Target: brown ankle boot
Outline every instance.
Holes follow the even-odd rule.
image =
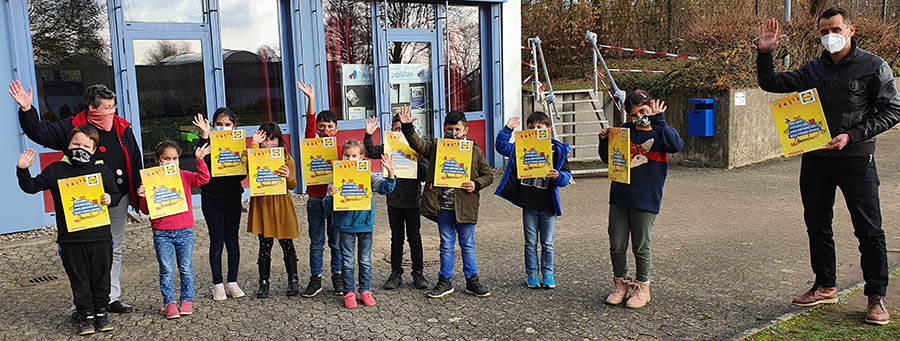
[[[624,278],[614,277],[613,283],[615,287],[613,292],[607,297],[606,302],[607,304],[616,305],[620,304],[624,301],[628,291],[629,285],[629,281],[625,280]]]
[[[828,303],[838,303],[838,291],[836,287],[824,287],[818,284],[814,284],[813,287],[806,292],[792,300],[792,304],[798,306],[805,307]]]
[[[879,325],[887,325],[890,321],[890,317],[884,305],[884,300],[882,296],[873,295],[868,297],[868,304],[867,313],[865,318],[865,322],[870,324]]]
[[[627,308],[637,309],[645,306],[649,302],[651,298],[650,293],[650,282],[642,282],[635,280],[632,285],[632,290],[631,297],[627,300],[626,305]]]

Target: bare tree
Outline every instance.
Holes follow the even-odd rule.
[[[281,62],[281,53],[280,49],[275,48],[267,44],[262,44],[264,45],[260,45],[256,52],[259,57],[267,62]]]
[[[151,48],[145,53],[145,60],[148,65],[161,65],[166,58],[187,53],[190,51],[190,47],[188,43],[184,41],[160,40]]]
[[[89,55],[97,59],[109,62],[111,58],[109,43],[100,33],[106,26],[108,19],[105,5],[106,1],[96,0],[69,0],[65,1],[51,0],[29,0],[28,9],[35,64],[46,65],[57,63],[75,55]]]

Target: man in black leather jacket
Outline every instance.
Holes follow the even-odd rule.
[[[900,120],[900,100],[890,66],[882,59],[859,48],[857,41],[852,39],[856,29],[845,10],[831,7],[820,15],[817,22],[819,34],[826,49],[819,58],[811,60],[797,70],[780,73],[775,71],[772,51],[782,38],[778,32],[778,22],[773,18],[762,25],[757,59],[758,83],[763,90],[780,93],[817,89],[832,139],[823,149],[803,154],[800,178],[800,189],[809,240],[811,264],[816,277],[815,283],[811,289],[793,300],[794,305],[807,306],[837,302],[835,254],[832,225],[836,186],[840,187],[848,206],[855,235],[858,239],[865,285],[864,294],[870,298],[865,322],[882,325],[891,321],[883,301],[888,283],[888,273],[885,238],[882,226],[878,189],[879,183],[875,163],[875,136],[895,126]]]

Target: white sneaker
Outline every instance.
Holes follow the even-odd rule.
[[[220,284],[214,284],[212,289],[213,299],[216,301],[223,301],[227,299],[225,287],[222,283],[218,283]]]
[[[228,296],[230,296],[233,298],[238,298],[246,296],[242,289],[238,286],[237,282],[228,282],[227,284],[226,282],[225,290]]]

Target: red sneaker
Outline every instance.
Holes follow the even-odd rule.
[[[365,306],[371,306],[375,305],[375,300],[372,294],[372,292],[368,291],[364,292],[360,295],[362,301]]]
[[[182,301],[180,305],[179,311],[181,316],[185,316],[193,314],[192,313],[192,302],[190,301]]]
[[[344,295],[344,303],[346,308],[353,309],[357,307],[356,296],[354,292],[351,291]]]
[[[176,303],[173,302],[166,305],[165,310],[166,318],[169,319],[176,319],[181,317],[180,313],[177,307]]]

